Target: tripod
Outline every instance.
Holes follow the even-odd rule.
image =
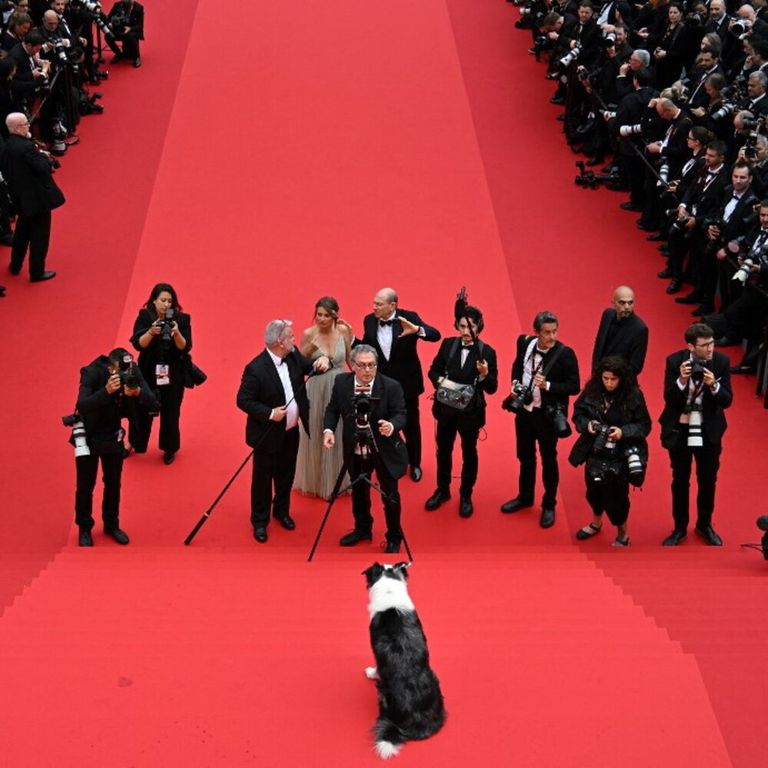
[[[384,492],[380,486],[371,480],[371,475],[375,467],[378,454],[373,434],[366,415],[365,426],[357,420],[353,441],[352,454],[354,458],[353,465],[358,471],[357,476],[352,479],[349,484],[342,488],[344,478],[349,468],[346,455],[329,500],[327,507],[308,557],[308,562],[311,562],[330,514],[332,508],[339,495],[361,484],[366,484],[380,495],[384,501],[391,500],[390,496]],[[399,533],[411,562],[413,557],[403,531],[401,523],[399,526]]]

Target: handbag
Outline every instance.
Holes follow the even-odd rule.
[[[459,411],[466,411],[474,401],[476,396],[476,389],[474,384],[461,384],[453,381],[447,377],[447,364],[455,355],[459,347],[459,339],[455,339],[446,362],[446,375],[439,384],[436,390],[435,395],[436,400],[443,405]],[[477,338],[478,352],[482,356],[482,342]]]
[[[194,364],[189,354],[185,354],[183,362],[183,383],[185,388],[191,389],[204,383],[208,378],[204,371]]]

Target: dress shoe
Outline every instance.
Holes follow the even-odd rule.
[[[418,483],[422,479],[423,473],[421,468],[417,466],[412,466],[410,470],[410,475],[413,481]]]
[[[619,192],[625,192],[629,191],[629,187],[624,183],[620,181],[613,182],[607,182],[604,187],[610,191]]]
[[[290,531],[294,530],[296,526],[294,520],[288,515],[283,516],[275,518],[279,525],[285,529]]]
[[[471,498],[470,496],[461,496],[460,501],[459,516],[463,518],[468,518],[472,516],[474,510]]]
[[[724,336],[715,340],[715,346],[720,347],[737,346],[741,343],[739,340],[730,338],[726,336]]]
[[[385,553],[390,554],[396,554],[400,552],[400,541],[387,541],[385,549]]]
[[[591,167],[596,166],[605,161],[603,156],[593,156],[586,162],[586,166]]]
[[[687,538],[687,531],[683,529],[675,529],[670,535],[663,540],[662,546],[676,546]]]
[[[660,232],[647,236],[646,240],[650,242],[662,242],[667,240],[667,236],[664,232]]]
[[[714,530],[711,526],[700,527],[696,525],[695,530],[697,535],[704,539],[707,544],[711,546],[722,546],[723,542],[721,538]]]
[[[661,279],[670,279],[674,278],[674,273],[668,269],[665,269],[657,273],[657,277]]]
[[[558,105],[562,105],[566,102],[564,96],[559,95],[555,94],[557,95],[553,95],[550,99],[550,103],[553,104]]]
[[[0,245],[11,246],[13,241],[13,235],[10,233],[5,233],[0,236]]]
[[[370,531],[360,531],[354,528],[354,530],[340,538],[339,544],[344,547],[348,547],[353,546],[362,541],[366,541],[370,542],[372,539],[372,535]]]
[[[104,533],[113,539],[119,544],[123,545],[127,545],[130,541],[128,535],[123,531],[119,528],[114,528],[112,529],[105,529]]]
[[[664,256],[670,256],[671,252],[667,244],[664,244],[660,246],[659,245],[658,249],[660,253]]]
[[[628,201],[619,205],[620,209],[627,211],[638,212],[642,210],[640,206],[630,201]]]
[[[133,64],[134,68],[140,68],[142,64],[140,57],[136,57],[133,62]]]
[[[703,316],[715,313],[714,312],[714,307],[709,304],[701,304],[691,311],[691,316]]]
[[[266,527],[260,526],[254,527],[254,537],[257,542],[262,543],[266,543],[268,540],[268,536]]]
[[[451,498],[450,492],[437,488],[425,503],[425,509],[428,511],[436,511],[440,506]]]
[[[39,282],[46,281],[52,279],[56,276],[56,271],[45,271],[41,274],[36,276],[30,277],[30,282]]]
[[[0,286],[0,297],[4,297],[5,296],[6,290],[5,286]]]
[[[123,58],[122,54],[118,53],[117,53],[111,58],[111,63],[116,63],[120,62]]]
[[[679,304],[699,304],[701,299],[699,294],[695,292],[695,291],[685,296],[675,298],[675,302]]]
[[[555,521],[555,512],[554,508],[543,508],[540,519],[540,526],[545,529],[553,526]]]
[[[527,502],[517,497],[508,501],[501,505],[501,511],[504,513],[514,513],[522,509],[529,508],[532,506],[532,502]]]
[[[565,121],[565,115],[563,114],[559,114],[556,118],[558,121],[563,122]]]
[[[675,294],[681,290],[681,282],[678,278],[673,278],[665,290],[667,294]]]
[[[83,547],[93,547],[93,540],[92,535],[90,530],[82,528],[79,531],[78,546]]]
[[[21,267],[17,268],[10,264],[8,270],[10,274],[14,276],[18,276],[21,271]]]
[[[642,230],[650,232],[654,232],[658,231],[659,227],[655,224],[647,222],[641,219],[636,222],[636,227]]]
[[[756,373],[756,369],[754,366],[746,365],[737,365],[729,368],[731,374],[741,375],[745,375],[752,374]]]
[[[165,452],[163,456],[163,462],[166,466],[172,464],[175,460],[175,452]]]

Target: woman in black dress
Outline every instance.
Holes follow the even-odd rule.
[[[168,283],[160,283],[154,286],[145,305],[139,312],[135,322],[131,342],[139,353],[138,364],[146,380],[155,391],[160,404],[160,422],[159,445],[164,454],[163,461],[167,465],[172,463],[180,447],[180,410],[184,393],[185,368],[192,345],[191,318],[183,312],[174,288]],[[128,451],[135,450],[137,454],[146,452],[151,432],[153,418],[155,414],[139,411],[134,423],[130,425]]]

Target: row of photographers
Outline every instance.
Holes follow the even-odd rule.
[[[649,2],[641,6],[610,0],[597,9],[589,0],[557,2],[533,0],[523,2],[517,26],[532,30],[534,56],[548,56],[547,76],[559,83],[551,101],[564,106],[563,120],[566,139],[575,151],[584,152],[589,160],[580,162],[576,183],[593,188],[604,182],[609,189],[629,192],[629,199],[620,208],[640,213],[637,223],[668,259],[658,278],[669,280],[666,290],[671,296],[680,293],[686,283],[692,289],[674,300],[692,306],[692,316],[703,318],[714,330],[719,347],[747,342],[744,356],[732,372],[753,373],[768,323],[768,200],[768,34],[765,3],[728,6],[723,0],[705,2]],[[609,156],[614,159],[599,173],[586,169],[602,165]]]

